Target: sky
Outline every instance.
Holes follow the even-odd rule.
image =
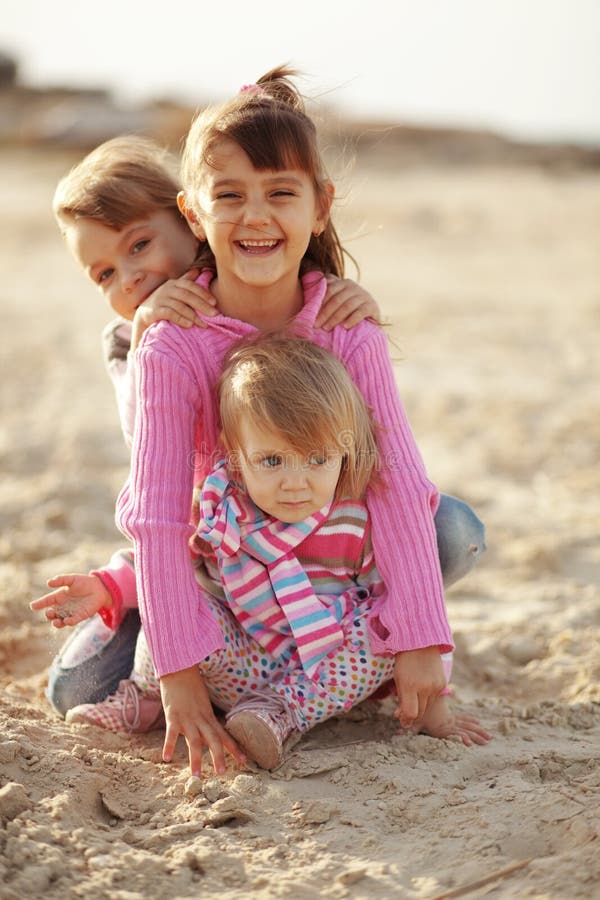
[[[225,98],[273,66],[287,61],[307,75],[299,83],[306,95],[324,98],[345,113],[387,121],[492,129],[521,139],[560,140],[600,144],[600,0],[304,0],[295,7],[292,2],[170,0],[166,3],[128,0],[3,0],[0,21],[0,49],[18,58],[21,82],[38,86],[65,85],[108,87],[124,103],[161,96],[200,105]]]

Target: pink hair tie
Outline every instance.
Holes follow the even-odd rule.
[[[255,83],[247,84],[243,85],[240,89],[240,93],[245,92],[249,92],[253,94],[264,94],[268,93],[262,88],[262,86]]]

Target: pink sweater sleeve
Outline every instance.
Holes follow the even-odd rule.
[[[158,676],[188,668],[224,645],[223,637],[195,579],[188,545],[193,529],[190,524],[195,430],[201,415],[201,388],[189,365],[181,361],[173,347],[166,345],[148,347],[149,329],[137,351],[138,409],[132,456],[131,474],[117,501],[117,522],[122,531],[133,540],[136,558],[139,608],[150,650]]]
[[[137,607],[137,593],[133,553],[128,550],[119,550],[114,553],[107,566],[90,572],[91,575],[96,575],[110,593],[113,606],[100,609],[99,614],[105,623],[114,630],[118,628],[127,609]]]
[[[379,426],[378,440],[381,457],[381,487],[370,490],[367,497],[376,562],[386,588],[374,608],[370,623],[370,638],[374,653],[384,655],[438,644],[442,653],[451,650],[453,646],[445,605],[433,517],[439,501],[438,491],[429,480],[400,400],[384,332],[370,327],[368,336],[359,337],[358,331],[368,331],[359,326],[355,329],[353,352],[344,362],[371,409]]]

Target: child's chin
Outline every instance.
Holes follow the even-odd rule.
[[[293,524],[303,520],[309,516],[314,512],[309,504],[299,504],[297,507],[284,505],[280,506],[275,512],[275,510],[270,514],[288,524]]]

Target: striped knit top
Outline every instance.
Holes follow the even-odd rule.
[[[371,542],[367,508],[361,501],[348,499],[337,501],[294,526],[279,522],[256,507],[244,492],[233,485],[223,465],[219,463],[205,483],[200,502],[199,526],[191,542],[192,557],[196,560],[198,581],[228,606],[244,629],[271,655],[303,667],[309,677],[316,677],[322,660],[345,641],[345,620],[354,618],[358,608],[367,612],[383,588],[375,563]]]
[[[200,591],[193,572],[188,545],[194,528],[190,521],[193,485],[202,482],[223,451],[218,445],[219,423],[215,388],[227,351],[240,339],[256,333],[254,326],[222,315],[206,318],[207,328],[182,329],[164,320],[147,329],[136,352],[137,409],[130,476],[117,501],[117,524],[135,544],[139,609],[158,676],[190,667],[224,645],[223,636]],[[292,329],[334,353],[344,364],[363,395],[378,425],[382,488],[368,490],[366,500],[371,522],[374,553],[385,588],[372,610],[369,622],[370,643],[375,654],[388,654],[435,645],[444,653],[453,646],[446,612],[434,524],[439,495],[427,475],[399,397],[384,331],[366,319],[350,331],[339,325],[329,332],[312,327],[326,291],[325,277],[315,272],[303,276],[304,306],[292,322]],[[208,286],[213,273],[204,270],[198,281]]]

